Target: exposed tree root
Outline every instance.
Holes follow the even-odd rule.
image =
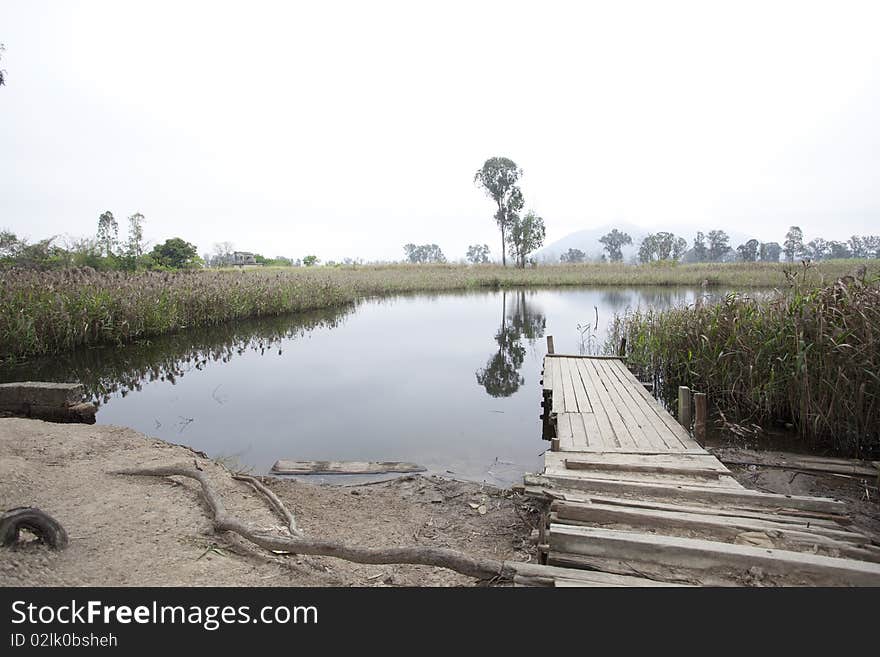
[[[115,474],[150,476],[180,476],[197,480],[201,485],[202,491],[210,509],[215,531],[230,531],[259,546],[269,550],[290,552],[298,554],[328,556],[363,564],[415,564],[447,568],[482,581],[495,582],[510,582],[522,564],[485,558],[476,558],[451,549],[417,546],[378,548],[369,548],[350,546],[338,542],[305,537],[296,527],[294,518],[279,499],[262,484],[255,487],[266,495],[272,504],[289,522],[292,532],[297,531],[293,537],[286,537],[253,531],[240,521],[227,513],[220,497],[203,471],[179,466],[166,466],[156,468],[120,470]],[[256,479],[236,477],[253,485]]]
[[[237,473],[233,473],[232,477],[237,480],[246,482],[264,495],[278,514],[282,516],[287,522],[290,533],[294,536],[299,537],[303,537],[303,532],[298,529],[294,515],[290,512],[280,499],[267,487],[261,482],[255,478],[247,475]]]

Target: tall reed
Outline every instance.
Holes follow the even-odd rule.
[[[764,424],[775,422],[792,422],[805,442],[830,446],[841,452],[864,457],[880,456],[880,353],[876,341],[880,336],[880,283],[848,278],[814,290],[796,284],[786,290],[754,295],[731,294],[718,303],[693,305],[661,311],[647,310],[628,313],[613,319],[607,350],[626,336],[629,362],[663,381],[664,395],[671,400],[678,384],[708,393],[712,404],[732,422]]]

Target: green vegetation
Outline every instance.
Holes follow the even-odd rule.
[[[805,442],[830,446],[846,454],[876,458],[880,453],[880,354],[875,341],[880,332],[880,279],[876,268],[818,287],[805,283],[806,270],[801,274],[788,274],[790,288],[755,295],[733,294],[716,304],[699,304],[662,311],[637,311],[615,318],[607,347],[610,352],[626,336],[628,361],[663,384],[663,396],[671,403],[680,384],[708,394],[711,404],[730,422],[742,426],[792,422]]]
[[[620,264],[561,265],[524,269],[495,266],[427,265],[356,266],[165,272],[99,272],[89,268],[46,271],[12,269],[0,272],[0,361],[59,352],[102,343],[119,343],[195,327],[216,325],[230,320],[341,306],[365,297],[407,292],[451,290],[486,287],[596,285],[660,285],[719,286],[732,288],[767,287],[780,283],[788,266],[778,263],[631,266]],[[805,284],[819,286],[849,273],[858,263],[851,261],[829,261],[810,268],[804,275]],[[869,275],[876,278],[880,262],[869,261]]]

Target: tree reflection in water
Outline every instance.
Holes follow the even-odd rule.
[[[135,342],[119,347],[108,346],[80,350],[50,358],[0,368],[0,381],[39,380],[83,383],[87,396],[98,404],[107,403],[115,394],[125,398],[129,392],[141,390],[144,383],[155,381],[167,381],[173,385],[189,371],[206,369],[212,362],[226,362],[249,351],[264,355],[274,353],[281,354],[284,341],[301,337],[318,328],[333,328],[341,324],[346,316],[352,312],[353,305],[340,308],[290,315],[236,321]]]
[[[490,396],[497,398],[512,396],[524,383],[524,377],[518,372],[523,364],[526,351],[522,341],[527,340],[530,344],[543,337],[546,325],[546,317],[529,302],[525,291],[511,292],[512,302],[509,311],[507,303],[508,291],[502,291],[502,318],[501,327],[494,337],[499,349],[488,360],[486,366],[476,372],[476,380]]]

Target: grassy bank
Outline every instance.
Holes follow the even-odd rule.
[[[734,264],[643,266],[585,264],[551,266],[522,270],[492,266],[431,265],[409,266],[404,265],[325,268],[293,268],[165,273],[96,272],[88,269],[42,272],[9,270],[0,273],[0,360],[57,353],[88,345],[116,343],[168,333],[191,327],[210,326],[241,318],[277,315],[344,305],[364,297],[405,292],[515,286],[620,285],[703,285],[742,288],[781,285],[784,281],[785,264]],[[829,261],[812,268],[805,275],[807,284],[820,284],[852,271],[858,263],[851,261]],[[880,263],[870,262],[871,276],[877,272]]]
[[[626,337],[628,358],[648,374],[657,374],[664,385],[664,395],[671,401],[678,385],[688,385],[709,395],[710,403],[732,423],[767,425],[778,422],[793,423],[806,444],[830,446],[842,453],[876,459],[880,453],[880,353],[875,341],[880,335],[880,282],[840,282],[816,289],[798,286],[771,294],[731,295],[718,304],[690,306],[660,312],[648,311],[630,313],[615,320],[608,347]]]

